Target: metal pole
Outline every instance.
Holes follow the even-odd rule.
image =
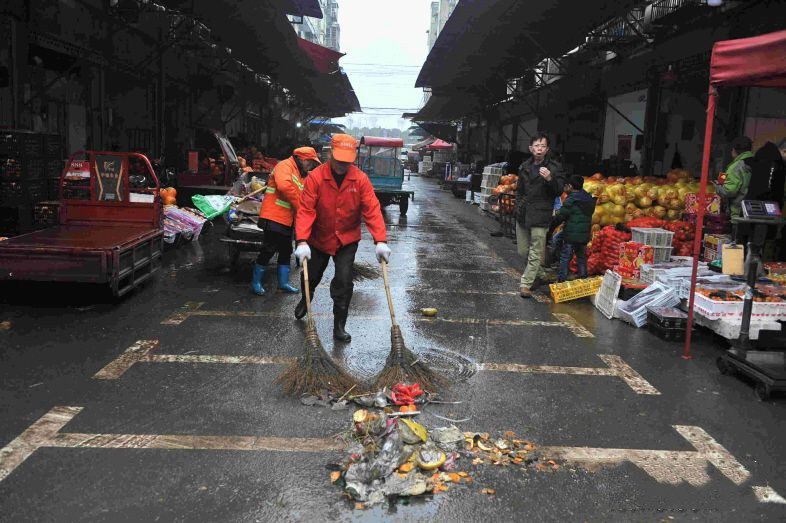
[[[705,211],[705,198],[708,178],[714,119],[717,96],[717,90],[710,84],[707,113],[701,175],[693,252],[693,256],[687,327],[683,357],[685,360],[693,359],[690,352],[692,333],[696,282]]]

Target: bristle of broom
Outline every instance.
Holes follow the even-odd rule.
[[[372,266],[367,264],[354,263],[352,267],[353,269],[353,281],[358,281],[376,279],[380,278],[381,275],[379,270]]]
[[[285,393],[292,395],[309,394],[318,395],[326,391],[332,394],[342,394],[353,387],[357,387],[357,382],[330,358],[322,346],[313,323],[308,323],[306,329],[306,337],[303,356],[298,358],[274,381],[281,386]]]
[[[437,374],[415,356],[406,346],[398,325],[392,325],[391,330],[391,349],[384,368],[377,378],[375,386],[377,390],[386,387],[392,387],[399,383],[419,383],[423,390],[432,391],[445,387],[448,383],[445,378]]]

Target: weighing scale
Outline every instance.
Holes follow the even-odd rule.
[[[773,391],[786,391],[786,351],[752,351],[749,336],[753,297],[759,265],[761,261],[761,251],[765,243],[768,227],[786,224],[786,220],[782,218],[779,206],[774,202],[742,200],[742,218],[732,218],[732,222],[735,227],[735,241],[740,228],[750,229],[748,247],[750,255],[746,265],[746,278],[750,289],[745,296],[740,334],[733,347],[729,349],[717,359],[717,366],[722,374],[731,374],[737,372],[753,379],[756,383],[755,391],[760,400],[768,400]]]

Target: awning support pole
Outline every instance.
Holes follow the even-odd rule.
[[[707,112],[704,144],[700,184],[693,250],[693,255],[687,327],[684,350],[682,357],[687,360],[692,359],[691,352],[691,344],[694,310],[695,294],[699,257],[701,248],[703,225],[705,210],[705,202],[712,142],[713,128],[717,97],[717,90],[710,84]]]
[[[642,134],[645,134],[644,130],[642,129],[613,105],[607,100],[606,102],[609,108],[610,108],[615,112],[638,131]]]

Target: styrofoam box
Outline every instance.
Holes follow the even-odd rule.
[[[694,303],[694,309],[702,315],[708,318],[714,319],[721,318],[742,318],[744,301],[715,301],[696,292]],[[786,302],[753,302],[752,306],[751,317],[760,318],[768,318],[775,319],[782,318],[786,319]]]

